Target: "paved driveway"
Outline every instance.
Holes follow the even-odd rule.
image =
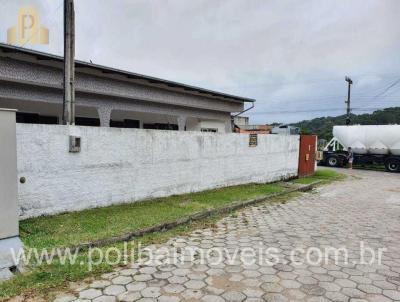
[[[400,176],[381,172],[359,171],[346,171],[349,175],[347,180],[323,187],[283,204],[253,206],[242,211],[236,216],[230,216],[219,221],[214,229],[194,231],[189,237],[176,238],[161,246],[151,248],[158,255],[163,255],[161,264],[134,265],[103,276],[102,280],[95,281],[87,288],[76,293],[82,300],[107,301],[212,301],[400,301]],[[175,251],[182,262],[173,264],[174,257],[166,252]],[[370,257],[372,251],[376,254],[375,258]],[[363,243],[365,253],[360,252]],[[380,252],[381,264],[377,261]],[[250,259],[257,259],[253,264]],[[73,299],[65,297],[64,301]]]

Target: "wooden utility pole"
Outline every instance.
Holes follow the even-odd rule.
[[[347,105],[346,123],[346,125],[350,125],[351,121],[350,112],[351,114],[350,100],[351,86],[353,83],[353,82],[350,77],[345,77],[345,81],[348,82],[348,92],[347,101],[345,102]]]
[[[75,64],[74,60],[75,52],[75,27],[74,4],[73,0],[64,0],[64,88],[63,111],[63,124],[75,125],[75,91],[74,87],[75,73]]]

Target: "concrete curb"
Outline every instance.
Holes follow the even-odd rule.
[[[111,244],[130,241],[137,237],[141,237],[145,235],[157,232],[170,230],[181,225],[200,220],[216,215],[224,214],[249,206],[264,202],[272,198],[289,194],[295,192],[303,192],[311,190],[317,185],[323,182],[321,179],[312,183],[295,188],[257,198],[239,202],[236,202],[226,207],[199,212],[183,218],[170,222],[164,223],[147,228],[127,233],[123,235],[80,244],[72,247],[60,248],[61,252],[68,249],[73,253],[82,251],[96,247],[102,247]]]

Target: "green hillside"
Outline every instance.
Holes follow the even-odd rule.
[[[346,118],[347,117],[344,115],[333,117],[325,117],[317,118],[310,120],[305,120],[291,125],[301,128],[302,133],[309,134],[317,134],[319,138],[329,140],[332,138],[332,129],[334,125],[345,125]],[[351,118],[352,124],[371,125],[400,124],[400,107],[393,107],[375,111],[373,113],[369,114],[352,115]]]

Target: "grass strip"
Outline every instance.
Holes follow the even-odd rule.
[[[331,182],[345,179],[346,177],[345,175],[329,169],[318,169],[314,175],[303,178],[300,178],[292,180],[292,182],[300,184],[304,184],[304,185],[312,183],[316,181],[320,181],[326,184]]]
[[[63,264],[59,259],[55,259],[51,264],[44,263],[39,266],[33,267],[26,273],[16,275],[13,279],[0,283],[0,302],[7,301],[12,297],[22,295],[24,299],[28,299],[32,297],[43,297],[46,301],[51,299],[56,291],[61,291],[65,292],[69,290],[71,282],[81,284],[79,283],[94,279],[104,273],[110,272],[123,263],[112,265],[103,262],[98,265],[93,266],[92,270],[87,270],[88,252],[86,251],[79,253],[75,263],[71,264],[67,262]],[[186,235],[194,230],[207,228],[211,229],[215,228],[215,222],[226,216],[230,215],[237,216],[234,212],[223,214],[210,216],[202,220],[190,222],[164,232],[158,232],[147,234],[140,238],[140,243],[144,246],[152,244],[158,244],[166,242],[169,238]],[[274,204],[283,203],[294,197],[298,196],[299,192],[294,192],[274,197],[268,200],[268,203]],[[122,249],[124,244],[120,242],[100,248],[104,252],[110,248]],[[91,260],[97,261],[97,257]],[[44,301],[39,299],[38,301]]]
[[[150,228],[164,223],[181,219],[200,212],[224,207],[235,202],[242,201],[284,191],[285,189],[279,182],[269,184],[249,184],[223,188],[195,193],[171,196],[127,204],[117,205],[51,216],[40,217],[20,221],[20,236],[25,246],[40,249],[45,248],[77,246],[84,243],[88,243],[132,233],[138,230]]]
[[[163,232],[191,222],[194,222],[205,219],[211,216],[218,215],[222,215],[245,207],[266,201],[275,197],[299,191],[306,191],[310,190],[315,186],[322,182],[318,180],[300,187],[289,189],[276,193],[274,193],[253,199],[237,202],[224,206],[195,213],[195,214],[180,218],[176,220],[159,224],[148,228],[138,230],[121,235],[86,243],[79,244],[75,246],[67,247],[71,252],[80,251],[95,247],[101,247],[120,242],[127,242],[146,235],[157,232]]]
[[[291,189],[284,186],[280,183],[272,184],[252,184],[225,188],[196,193],[157,199],[138,203],[115,206],[99,209],[93,209],[80,212],[30,219],[21,222],[21,236],[26,246],[39,248],[64,247],[79,244],[83,239],[98,240],[106,238],[110,234],[116,235],[129,233],[121,231],[128,229],[128,231],[141,230],[159,225],[166,221],[181,219],[184,215],[193,216],[187,223],[178,225],[172,229],[143,234],[140,240],[143,246],[150,244],[163,242],[172,237],[183,235],[200,228],[212,228],[214,222],[236,209],[266,200],[270,203],[282,203],[299,194],[298,192],[288,193]],[[67,290],[70,282],[79,282],[88,278],[94,278],[103,273],[111,271],[116,267],[103,262],[89,271],[85,265],[87,258],[87,250],[79,253],[75,264],[61,263],[59,259],[55,259],[52,263],[31,267],[29,271],[23,274],[19,274],[14,278],[0,284],[0,301],[5,301],[14,296],[23,294],[25,298],[40,295],[48,297],[49,293],[58,290]],[[330,181],[343,179],[338,172],[324,173],[317,172],[316,177],[309,177],[304,179],[313,178],[307,183],[314,186],[320,183],[324,184]],[[116,242],[102,247],[103,251],[111,247],[122,248],[122,242]],[[297,183],[307,182],[303,179],[293,181]],[[212,213],[204,214],[213,209],[217,209]]]

